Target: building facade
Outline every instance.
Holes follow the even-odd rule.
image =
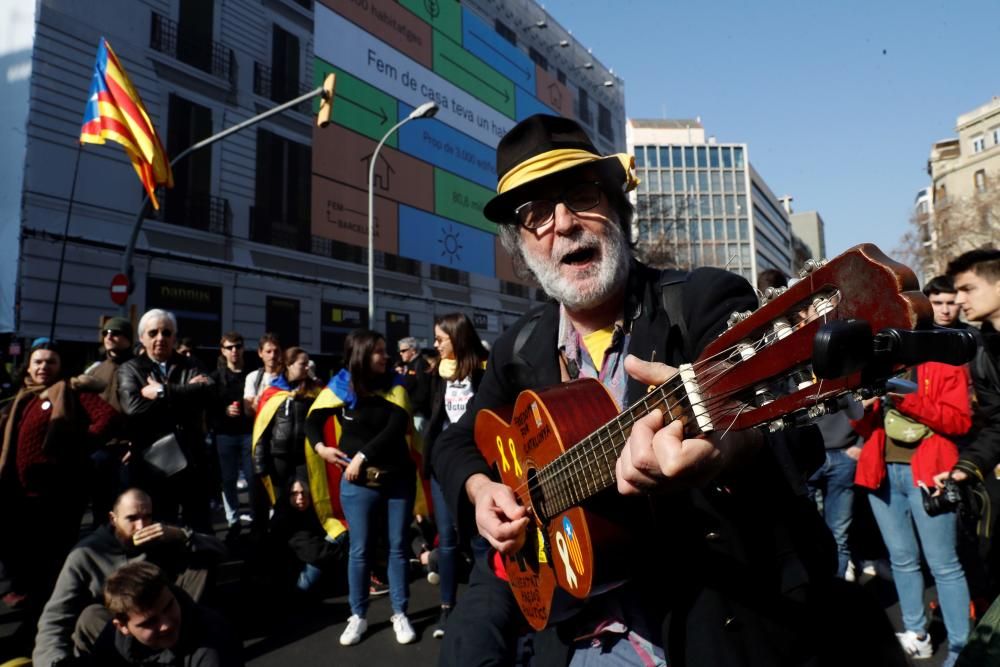
[[[368,324],[394,340],[410,334],[429,341],[434,314],[459,310],[471,315],[485,340],[493,339],[541,296],[538,290],[517,276],[480,209],[495,189],[495,145],[507,128],[532,113],[557,113],[580,119],[607,153],[625,150],[623,84],[536,3],[525,0],[478,0],[463,4],[409,0],[266,0],[253,4],[218,0],[111,0],[99,3],[14,3],[7,20],[22,36],[3,45],[9,73],[2,105],[25,131],[5,139],[8,176],[0,186],[0,212],[5,216],[0,330],[26,339],[49,334],[60,265],[62,273],[55,337],[91,347],[102,317],[116,312],[108,293],[144,195],[123,149],[117,144],[79,146],[78,138],[98,40],[106,37],[138,90],[170,157],[196,142],[314,88],[332,70],[338,77],[331,125],[315,127],[316,101],[277,115],[190,155],[174,167],[175,188],[161,194],[162,209],[145,213],[136,251],[130,307],[134,315],[156,306],[176,312],[181,335],[213,348],[222,332],[236,329],[252,340],[267,330],[318,355],[338,355],[347,331]],[[395,123],[429,98],[441,107],[436,118],[411,122],[388,138],[374,168],[375,319],[367,322],[367,178],[375,145]]]
[[[748,145],[738,143],[717,143],[713,137],[707,138],[700,120],[659,120],[629,119],[626,125],[629,150],[634,152],[640,184],[636,193],[636,236],[639,247],[648,257],[657,256],[679,267],[712,266],[726,268],[746,277],[752,284],[760,270],[776,268],[790,275],[793,267],[792,237],[788,216],[768,185],[751,164]]]
[[[962,252],[987,243],[995,243],[1000,225],[1000,97],[994,97],[990,102],[957,117],[956,125],[957,137],[934,142],[926,167],[931,180],[929,197],[918,194],[914,219],[917,226],[923,269],[929,275],[940,273],[950,258]]]

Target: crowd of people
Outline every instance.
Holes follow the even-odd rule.
[[[495,477],[475,441],[475,416],[486,408],[503,414],[522,391],[593,377],[618,407],[632,405],[692,360],[724,329],[730,314],[757,308],[758,292],[741,277],[723,270],[659,271],[635,261],[628,248],[634,175],[628,155],[601,156],[575,121],[540,114],[521,121],[501,140],[497,151],[498,193],[484,209],[518,270],[535,279],[552,299],[522,316],[488,350],[465,313],[435,316],[432,350],[408,336],[389,349],[385,335],[362,328],[346,336],[342,369],[319,379],[306,349],[283,346],[273,333],[260,337],[253,371],[240,332],[222,334],[216,368],[208,370],[182,346],[175,315],[155,308],[133,322],[111,317],[101,329],[104,359],[77,376],[63,366],[56,342],[40,338],[30,347],[3,412],[0,457],[0,591],[7,606],[22,608],[34,627],[33,665],[243,664],[238,633],[212,606],[213,574],[227,554],[249,540],[276,585],[292,596],[318,597],[343,581],[350,609],[338,642],[351,647],[365,639],[371,596],[388,594],[394,638],[402,645],[418,640],[408,615],[410,578],[418,571],[440,587],[440,612],[431,634],[441,640],[441,665],[901,665],[933,655],[922,563],[929,568],[947,635],[947,665],[978,665],[971,623],[1000,592],[1000,568],[982,505],[999,496],[995,469],[1000,460],[1000,251],[986,248],[961,255],[925,287],[938,327],[977,326],[978,356],[966,366],[921,362],[880,396],[864,401],[845,398],[815,426],[770,433],[728,431],[693,437],[659,409],[635,420],[614,465],[614,497],[602,519],[633,526],[639,509],[645,518],[641,547],[627,553],[629,579],[556,615],[546,629],[531,633],[507,580],[529,538],[541,564],[552,557],[529,505]],[[855,582],[867,571],[890,575],[899,599],[903,628],[895,634],[883,610]],[[876,546],[857,546],[865,513],[876,528]],[[784,288],[784,275],[760,275],[758,288]],[[94,522],[78,538],[88,505]],[[227,527],[215,535],[212,509]]]

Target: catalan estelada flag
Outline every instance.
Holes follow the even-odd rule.
[[[155,208],[160,208],[153,190],[159,185],[173,188],[173,178],[168,159],[154,127],[138,94],[107,41],[102,37],[99,45],[80,138],[81,143],[103,144],[107,138],[121,144],[127,153]]]

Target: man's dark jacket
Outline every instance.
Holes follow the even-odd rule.
[[[980,345],[970,367],[976,396],[975,423],[979,429],[972,444],[961,452],[960,460],[956,467],[984,479],[995,466],[1000,463],[1000,335],[988,321],[980,330]]]
[[[205,409],[214,400],[214,389],[211,383],[190,383],[191,379],[202,373],[192,360],[175,352],[167,362],[167,370],[165,378],[159,365],[146,355],[136,356],[118,369],[119,399],[123,413],[128,416],[127,429],[134,446],[141,451],[160,438],[174,431],[189,457],[203,449],[204,434],[203,430]],[[151,375],[164,385],[165,397],[151,400],[142,397],[141,391],[147,384]]]
[[[792,460],[787,448],[809,445],[804,437],[770,438],[754,457],[728,476],[697,490],[651,498],[657,529],[648,532],[654,543],[636,552],[635,585],[647,614],[662,620],[661,637],[669,665],[755,666],[836,664],[836,659],[817,660],[816,653],[831,650],[831,636],[844,643],[859,642],[857,625],[878,636],[877,642],[857,643],[874,661],[851,664],[905,664],[890,628],[879,608],[868,619],[864,599],[852,616],[828,603],[837,563],[831,534],[806,496],[799,472],[778,462]],[[521,389],[546,387],[560,382],[557,348],[559,308],[551,302],[528,313],[497,340],[473,405],[459,422],[441,434],[434,449],[432,465],[463,531],[474,530],[472,507],[464,491],[465,480],[474,473],[491,474],[472,439],[476,412],[512,404]],[[686,346],[676,323],[669,322],[662,304],[659,272],[634,263],[629,279],[626,321],[632,325],[628,352],[642,359],[676,365],[691,360],[722,331],[731,312],[756,309],[757,300],[749,284],[735,274],[705,267],[690,273],[682,288],[681,309],[687,326]],[[554,651],[541,664],[565,664],[565,647],[573,640],[559,626],[536,635],[536,659],[542,651]],[[626,403],[631,404],[645,394],[648,387],[629,378]],[[520,330],[534,320],[534,329],[518,347],[519,362],[514,349]]]
[[[172,649],[156,650],[145,646],[130,636],[122,635],[110,621],[95,644],[94,652],[91,658],[93,665],[103,667],[150,667],[159,666],[182,667],[242,667],[244,663],[241,643],[219,612],[198,605],[182,590],[171,587],[181,609],[181,631],[178,643]]]
[[[414,358],[405,364],[405,372],[403,378],[403,384],[408,393],[413,414],[427,417],[431,414],[432,404],[431,376],[429,372],[429,365],[427,361],[421,354],[417,354]]]

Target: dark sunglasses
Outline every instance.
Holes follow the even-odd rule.
[[[150,329],[145,333],[151,338],[155,338],[159,334],[164,338],[168,338],[172,337],[174,332],[169,329]]]
[[[562,203],[573,212],[578,213],[593,209],[600,203],[603,192],[600,183],[593,182],[579,184],[572,186],[555,198],[530,201],[518,206],[515,210],[515,220],[517,224],[526,229],[533,230],[543,227],[553,221],[557,204]]]
[[[243,349],[244,344],[240,343],[235,344],[223,345],[222,348],[229,351]]]
[[[109,337],[107,336],[115,337],[119,337],[124,335],[122,331],[111,329],[105,329],[102,333],[103,337]]]

